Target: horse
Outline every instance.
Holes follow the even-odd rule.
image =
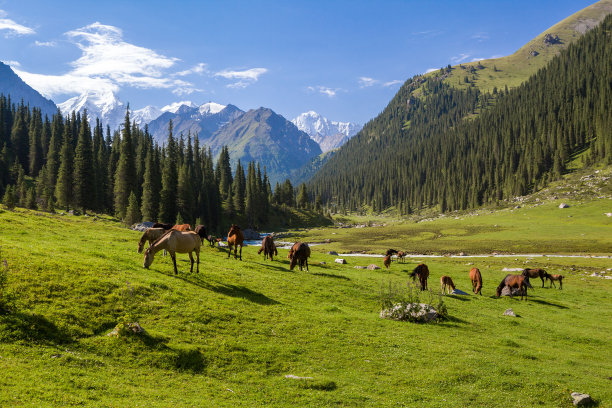
[[[173,262],[175,275],[178,274],[176,263],[176,253],[189,253],[189,257],[191,262],[191,274],[193,271],[194,260],[191,252],[196,252],[197,262],[197,271],[199,274],[199,257],[201,242],[200,238],[194,231],[182,232],[174,230],[170,230],[170,231],[157,240],[145,251],[144,262],[143,266],[147,269],[153,262],[155,253],[161,250],[166,250],[170,253]]]
[[[214,247],[214,246],[217,241],[217,239],[212,235],[208,235],[207,238],[206,238],[209,243],[210,247]]]
[[[453,291],[455,290],[455,286],[453,282],[451,277],[444,275],[442,275],[440,280],[441,284],[441,291],[444,295],[447,291],[449,295],[452,291],[450,289],[451,287]]]
[[[417,275],[418,276],[420,284],[421,291],[423,291],[427,290],[427,280],[429,275],[429,271],[427,265],[423,264],[418,264],[410,275],[410,276],[414,281]]]
[[[478,268],[472,268],[469,273],[469,276],[472,283],[473,293],[482,295],[481,291],[482,287],[482,277],[480,272]]]
[[[391,256],[398,253],[398,251],[394,249],[388,249],[385,254],[387,256]]]
[[[264,260],[265,260],[269,257],[271,261],[273,261],[273,257],[274,255],[278,256],[278,252],[274,243],[272,235],[268,235],[262,240],[262,244],[261,247],[258,251],[258,255],[259,253],[260,255],[263,250],[264,256]]]
[[[546,279],[550,280],[551,286],[550,284],[549,288],[553,286],[554,285],[556,289],[556,285],[554,283],[554,281],[559,281],[560,287],[559,289],[562,290],[562,284],[564,277],[563,275],[557,274],[550,274],[546,273],[545,276]]]
[[[230,257],[232,251],[232,247],[234,247],[234,255],[235,259],[238,259],[237,255],[238,247],[240,245],[240,260],[242,260],[241,255],[242,250],[244,241],[244,236],[239,226],[232,224],[230,229],[228,233],[227,239],[228,247],[229,247],[228,258]]]
[[[173,224],[161,223],[154,223],[152,227],[153,228],[162,228],[166,230],[170,230],[172,228]]]
[[[173,228],[170,229],[180,231],[182,232],[191,231],[191,227],[190,224],[177,224],[171,227]]]
[[[388,255],[383,258],[383,263],[386,268],[389,269],[391,264],[391,255]]]
[[[398,262],[404,262],[404,258],[406,257],[407,253],[403,251],[398,251],[397,254]]]
[[[145,242],[148,241],[150,246],[158,239],[168,231],[162,228],[161,228],[149,228],[145,230],[139,241],[138,246],[137,252],[140,254],[143,250]]]
[[[524,269],[521,275],[522,275],[528,278],[535,278],[539,276],[542,281],[542,288],[544,287],[545,279],[544,279],[546,272],[544,269],[533,269],[527,268],[525,269]]]
[[[202,244],[203,242],[203,240],[207,238],[208,235],[207,234],[206,229],[204,225],[201,224],[196,226],[195,231],[200,237],[201,239]]]
[[[508,274],[501,282],[496,291],[496,296],[500,297],[503,289],[507,285],[510,289],[510,297],[513,297],[512,292],[512,288],[516,288],[520,289],[521,293],[521,301],[523,298],[523,294],[527,299],[527,288],[532,287],[529,282],[529,278],[524,275],[516,275]]]
[[[308,263],[307,259],[310,255],[310,250],[309,246],[305,243],[300,242],[296,242],[290,250],[290,270],[293,270],[297,263],[301,272],[305,266],[308,272]]]

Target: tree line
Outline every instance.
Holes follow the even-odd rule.
[[[50,119],[42,116],[40,109],[12,102],[9,96],[0,95],[0,194],[5,205],[52,211],[76,209],[84,212],[91,211],[113,215],[129,224],[143,220],[170,223],[203,223],[212,231],[220,231],[222,222],[239,222],[251,227],[264,226],[273,211],[283,206],[307,208],[311,206],[305,185],[296,190],[288,179],[272,189],[265,169],[261,169],[258,163],[250,162],[245,167],[239,162],[232,172],[228,148],[223,147],[215,166],[212,151],[204,146],[200,147],[197,135],[175,136],[170,121],[167,140],[162,147],[154,141],[146,126],[142,129],[130,120],[129,107],[121,130],[113,132],[97,118],[92,130],[87,112],[71,114],[65,117],[59,111]]]
[[[612,27],[612,15],[608,15],[602,23],[572,44],[518,88],[483,93],[473,87],[458,90],[443,82],[444,73],[433,77],[415,76],[406,82],[380,115],[365,125],[362,131],[341,148],[308,183],[311,192],[320,196],[325,205],[354,210],[367,206],[378,212],[393,206],[405,215],[416,209],[436,206],[442,211],[465,209],[536,191],[563,174],[569,161],[579,158],[585,166],[612,163],[612,68],[612,42],[609,37]]]

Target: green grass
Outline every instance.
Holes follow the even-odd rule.
[[[381,259],[349,258],[347,266],[337,264],[317,246],[310,261],[310,272],[289,271],[285,250],[280,251],[278,260],[265,263],[252,246],[244,249],[242,262],[226,258],[226,251],[204,247],[201,256],[200,274],[190,274],[187,255],[178,255],[179,275],[174,277],[170,259],[158,256],[149,270],[142,269],[142,256],[135,253],[138,234],[109,219],[44,214],[21,210],[0,212],[0,246],[9,268],[9,291],[16,300],[12,313],[0,317],[0,406],[352,406],[541,406],[570,407],[570,391],[589,392],[601,407],[612,406],[612,342],[612,281],[587,276],[610,267],[610,258],[534,258],[528,265],[567,275],[563,291],[536,287],[527,301],[492,297],[506,267],[524,267],[525,258],[441,259],[409,259],[405,264],[393,263],[390,271],[354,269],[355,265],[381,264]],[[450,319],[437,324],[422,325],[380,320],[378,302],[381,286],[393,282],[406,283],[408,273],[418,261],[426,261],[431,271],[430,286],[435,289],[442,274],[451,275],[459,288],[469,292],[469,262],[480,268],[484,279],[483,296],[445,297]],[[128,310],[146,330],[146,335],[111,339],[107,334]],[[479,234],[462,226],[439,226],[439,231],[477,243]],[[586,217],[596,208],[575,206],[575,218]],[[501,315],[510,306],[521,317],[511,318]],[[133,301],[122,301],[129,287],[133,289]],[[480,232],[495,237],[483,221]],[[301,380],[285,378],[289,374],[313,379]],[[583,231],[597,227],[595,219]],[[555,242],[560,230],[549,234]],[[532,211],[551,212],[539,206]]]

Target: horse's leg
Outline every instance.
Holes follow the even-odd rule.
[[[563,278],[562,278],[559,280],[560,284],[560,290],[562,290],[562,284]]]
[[[197,249],[196,251],[197,267],[197,273],[199,273],[199,261],[200,263],[199,259],[200,249]]]
[[[193,273],[193,269],[194,261],[193,257],[192,252],[189,252],[189,256],[191,264],[190,273]]]
[[[176,257],[174,252],[172,251],[170,251],[170,255],[172,259],[174,267],[175,275],[179,274],[178,273],[176,262]]]
[[[545,280],[543,275],[541,274],[540,273],[540,277],[542,281],[542,288],[544,288]]]
[[[243,246],[241,243],[240,248],[240,259],[242,262],[242,258],[241,255]]]
[[[228,253],[228,259],[231,255],[232,249],[232,245],[228,243],[229,250]]]

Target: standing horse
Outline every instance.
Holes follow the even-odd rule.
[[[527,288],[532,286],[530,285],[528,277],[521,275],[516,275],[508,274],[501,282],[496,291],[496,296],[500,297],[503,290],[505,286],[508,286],[510,290],[510,297],[513,297],[512,292],[512,288],[516,288],[520,290],[521,294],[521,301],[523,298],[523,294],[527,299]]]
[[[533,269],[527,268],[523,270],[522,275],[528,278],[534,278],[539,277],[542,281],[542,289],[544,286],[545,280],[544,278],[547,272],[543,269]]]
[[[307,260],[310,255],[310,250],[309,246],[305,243],[300,242],[296,242],[292,247],[289,252],[290,262],[290,270],[293,270],[297,263],[301,272],[304,266],[308,272],[308,264]]]
[[[145,242],[148,241],[150,246],[158,239],[168,231],[162,228],[161,228],[149,228],[145,230],[139,241],[138,246],[137,252],[142,253],[144,246]]]
[[[388,249],[385,254],[387,256],[391,256],[398,253],[398,251],[394,249]]]
[[[232,247],[234,247],[234,255],[235,259],[238,259],[237,252],[239,245],[240,247],[240,260],[242,260],[241,255],[242,250],[244,241],[244,235],[239,226],[232,224],[232,225],[228,233],[227,239],[228,247],[229,247],[228,258],[230,257],[232,251]]]
[[[261,254],[262,250],[264,253],[264,260],[265,260],[269,257],[272,262],[273,260],[273,256],[278,255],[278,252],[274,243],[272,235],[267,235],[262,241],[262,243],[261,247],[258,251],[258,254]]]
[[[204,241],[202,240],[207,239],[207,234],[205,226],[200,224],[196,226],[195,231],[201,239],[202,244],[203,242]]]
[[[558,289],[562,290],[562,284],[564,277],[563,275],[557,274],[550,274],[546,273],[545,276],[546,279],[550,280],[550,284],[549,288],[553,286],[554,285],[556,289],[556,284],[555,286],[554,281],[558,281],[560,285],[560,288]]]
[[[162,228],[166,230],[168,230],[172,228],[173,224],[161,223],[154,223],[152,227],[153,228]]]
[[[178,274],[176,263],[176,253],[189,253],[189,257],[191,262],[191,274],[193,271],[194,260],[191,252],[196,252],[197,262],[197,271],[199,274],[199,257],[201,242],[200,237],[193,231],[185,232],[171,230],[156,241],[145,251],[144,262],[143,266],[148,269],[148,268],[153,262],[155,253],[161,250],[167,250],[170,254],[173,262],[175,275]]]
[[[402,251],[398,251],[397,254],[398,262],[402,262],[403,263],[405,258],[407,254],[406,252]]]
[[[482,277],[480,272],[478,268],[472,268],[469,273],[469,276],[472,283],[473,293],[482,295],[481,291],[482,287]]]
[[[388,269],[390,268],[391,262],[391,255],[386,255],[383,259],[383,265]]]
[[[421,291],[423,291],[427,290],[427,280],[429,275],[429,271],[427,265],[423,264],[418,264],[410,275],[410,276],[414,281],[417,275],[418,276],[420,284]]]
[[[449,292],[447,293],[450,294],[455,290],[455,286],[453,282],[451,277],[444,275],[443,275],[440,280],[441,284],[441,290],[442,294],[445,294],[445,292]],[[452,291],[449,289],[452,288]]]

